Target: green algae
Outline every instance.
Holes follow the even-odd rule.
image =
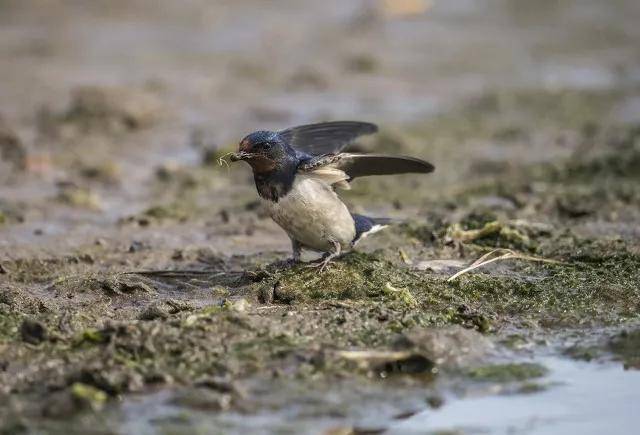
[[[393,287],[390,283],[386,283],[383,292],[387,296],[389,296],[396,299],[400,301],[409,308],[413,308],[418,306],[417,300],[409,290],[405,288],[397,288]]]
[[[94,328],[90,328],[83,331],[79,336],[77,340],[78,345],[85,343],[96,344],[100,343],[104,343],[108,341],[108,337],[102,332]]]
[[[396,300],[395,292],[389,290],[387,285],[402,287],[403,282],[411,279],[411,273],[406,270],[398,269],[387,261],[376,255],[353,252],[345,256],[329,268],[326,273],[320,274],[304,265],[275,273],[274,277],[276,284],[275,298],[289,302],[303,302],[311,300],[330,299],[344,300],[373,299],[377,298],[381,300],[387,299]]]
[[[103,408],[108,397],[106,393],[92,386],[77,382],[71,385],[70,390],[73,399],[83,406],[85,406],[95,411],[97,411]]]
[[[458,312],[461,306],[472,307],[483,319],[529,317],[541,321],[566,322],[571,321],[584,322],[596,316],[603,321],[612,321],[617,318],[637,315],[639,291],[635,283],[639,282],[640,256],[624,251],[609,251],[584,243],[567,256],[555,255],[563,264],[526,264],[522,274],[499,275],[473,274],[464,276],[452,283],[447,283],[444,277],[417,271],[390,263],[378,254],[352,253],[337,261],[331,270],[321,275],[302,267],[279,272],[262,285],[276,285],[275,300],[287,303],[310,303],[316,300],[335,300],[378,303],[383,302],[397,309],[413,309],[423,322],[441,324],[462,322],[461,316]],[[406,289],[411,296],[410,302],[388,297],[387,283],[393,287]],[[597,255],[598,263],[594,262],[588,255]]]
[[[519,249],[534,250],[534,245],[528,235],[517,227],[506,222],[501,222],[497,220],[493,220],[485,223],[481,228],[474,228],[466,222],[459,222],[454,224],[447,228],[445,237],[459,242],[468,243],[472,242],[482,245],[493,246],[497,248],[512,248]]]
[[[596,346],[586,346],[576,345],[564,350],[563,354],[577,360],[585,361],[589,362],[597,359],[602,356],[602,349]]]
[[[534,382],[525,382],[521,385],[520,385],[517,391],[518,394],[533,394],[549,390],[549,387],[550,386]]]
[[[0,342],[6,342],[14,340],[18,337],[19,329],[24,317],[21,313],[9,313],[2,311],[0,312]],[[2,306],[0,304],[0,309],[2,310]]]
[[[177,202],[169,204],[152,206],[145,210],[142,214],[143,216],[159,220],[167,220],[167,219],[183,221],[187,219],[191,214],[190,208],[184,204]]]
[[[548,369],[540,364],[532,363],[510,363],[506,364],[497,364],[478,367],[468,370],[465,374],[471,379],[476,381],[502,383],[523,381],[543,377],[548,373]]]

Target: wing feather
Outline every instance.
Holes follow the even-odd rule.
[[[305,174],[310,177],[316,178],[335,188],[339,188],[345,190],[349,190],[350,186],[348,181],[350,177],[343,171],[330,165],[326,165],[309,171],[304,171]]]
[[[289,128],[278,133],[290,146],[299,151],[315,156],[326,154],[334,154],[339,152],[359,136],[372,134],[378,131],[378,127],[374,124],[370,123],[354,121],[336,121],[305,125]]]
[[[344,153],[338,155],[339,159],[330,165],[332,165],[348,174],[351,179],[363,176],[380,175],[388,175],[410,173],[428,173],[432,172],[436,169],[432,164],[417,158],[402,156],[392,156],[376,154],[358,154]]]

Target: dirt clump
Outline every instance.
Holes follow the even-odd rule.
[[[72,90],[72,98],[70,106],[61,120],[65,123],[70,123],[83,130],[96,130],[109,132],[128,131],[149,127],[159,121],[166,112],[166,108],[162,102],[155,94],[145,90],[135,88],[92,86],[82,86]]]

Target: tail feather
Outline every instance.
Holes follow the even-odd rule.
[[[356,234],[351,244],[354,245],[363,238],[380,230],[395,222],[390,218],[375,218],[357,214],[352,214],[355,224]]]

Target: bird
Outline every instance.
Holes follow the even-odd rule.
[[[231,154],[230,161],[244,161],[251,166],[257,191],[270,216],[287,234],[291,241],[292,257],[288,261],[295,263],[300,262],[302,249],[323,253],[318,262],[310,264],[322,272],[326,270],[332,260],[354,247],[363,238],[380,230],[392,223],[390,218],[377,218],[351,213],[337,194],[335,189],[350,189],[350,183],[356,178],[366,176],[433,172],[435,168],[431,163],[413,157],[347,152],[342,151],[358,137],[375,133],[379,130],[376,124],[357,121],[331,121],[297,126],[277,131],[260,130],[247,135],[240,141],[237,152]]]

